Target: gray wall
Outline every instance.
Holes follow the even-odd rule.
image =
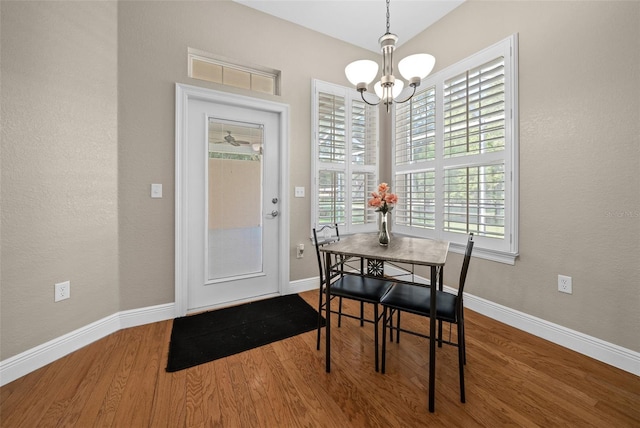
[[[346,84],[343,65],[364,55],[377,60],[377,55],[229,1],[201,2],[4,2],[0,3],[2,39],[2,158],[1,361],[118,311],[174,302],[174,174],[175,82],[186,83],[290,104],[291,210],[291,279],[299,279],[317,275],[312,256],[295,260],[295,243],[309,241],[309,199],[293,198],[293,185],[310,187],[310,110],[312,77]],[[187,47],[282,70],[282,96],[268,96],[187,78]],[[71,279],[71,300],[53,303],[53,283]],[[149,198],[150,183],[163,183],[163,199]],[[34,172],[40,164],[49,164],[55,155],[56,169],[42,173]],[[65,130],[66,134],[51,139],[50,130]],[[39,112],[47,111],[46,122]],[[29,99],[20,98],[28,90]]]
[[[311,106],[311,78],[347,84],[343,65],[364,55],[377,59],[375,54],[231,2],[170,2],[157,3],[141,2],[124,2],[119,5],[119,166],[121,309],[132,309],[153,304],[172,302],[174,297],[174,169],[175,81],[290,104],[290,170],[291,244],[291,281],[317,275],[313,257],[295,258],[295,245],[300,242],[309,243],[310,199],[293,197],[293,186],[304,186],[310,192]],[[270,96],[187,78],[187,51],[189,47],[283,71],[281,96]],[[151,182],[163,182],[165,199],[153,200],[147,196]]]
[[[309,198],[293,198],[293,186],[310,187],[310,98],[312,78],[348,85],[342,68],[353,59],[379,56],[231,2],[41,2],[1,2],[2,165],[1,360],[5,359],[113,313],[169,302],[174,300],[174,86],[178,82],[256,96],[250,93],[187,78],[187,46],[284,71],[282,97],[256,95],[291,105],[290,185],[291,281],[317,275],[312,257],[295,259],[295,244],[309,241]],[[399,57],[424,50],[437,56],[436,71],[517,31],[520,35],[521,214],[520,259],[513,266],[473,259],[468,292],[639,352],[638,336],[640,297],[640,150],[640,2],[476,2],[471,0],[399,49]],[[72,280],[72,299],[53,304],[53,282]],[[574,277],[574,295],[563,295],[556,291],[557,273]],[[451,254],[446,282],[454,285],[461,257]],[[164,199],[149,198],[149,184],[164,183]]]
[[[474,259],[470,268],[466,292],[636,351],[640,351],[640,167],[640,2],[541,2],[471,1],[458,8],[401,48],[400,56],[426,49],[437,58],[437,71],[514,33],[519,33],[520,185],[520,256],[514,266]],[[557,292],[557,274],[573,277],[573,295]],[[456,285],[456,271],[448,267],[444,281]],[[460,267],[461,257],[453,254],[446,265]]]
[[[0,356],[2,360],[119,311],[118,241],[117,82],[117,4],[101,2],[2,2],[1,6],[1,211],[1,329]],[[71,280],[71,299],[54,304],[54,283]]]

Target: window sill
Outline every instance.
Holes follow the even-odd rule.
[[[510,253],[488,249],[474,246],[472,256],[475,257],[492,261],[511,265],[515,265],[515,261],[519,254],[517,253]],[[452,242],[450,244],[449,251],[454,253],[463,254],[465,253],[466,245]]]

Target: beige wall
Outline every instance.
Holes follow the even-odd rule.
[[[423,50],[434,54],[437,59],[435,72],[514,33],[519,33],[520,185],[520,257],[513,266],[474,259],[470,267],[467,292],[483,298],[636,351],[640,351],[640,148],[640,2],[495,2],[474,0],[466,3],[401,48],[400,57]],[[455,284],[462,257],[452,254],[445,279],[447,284]],[[573,277],[573,295],[557,293],[557,274]]]
[[[348,85],[343,72],[344,64],[364,55],[377,59],[376,55],[232,2],[135,2],[119,3],[119,106],[120,188],[119,192],[121,309],[133,309],[153,304],[172,302],[174,298],[174,164],[175,82],[184,83],[290,104],[290,192],[291,223],[290,227],[291,281],[309,277],[317,272],[312,257],[295,259],[295,245],[300,242],[309,243],[310,198],[293,198],[293,186],[303,186],[310,191],[311,79],[316,78]],[[187,78],[187,51],[189,47],[282,71],[282,96],[272,96]],[[165,198],[159,201],[148,199],[148,185],[153,182],[163,182]]]
[[[101,2],[13,2],[1,1],[1,165],[2,185],[0,194],[2,215],[0,300],[1,326],[0,359],[5,359],[117,312],[119,305],[117,229],[118,223],[117,189],[118,181],[117,144],[117,4]],[[54,283],[71,280],[71,299],[54,304]]]
[[[318,275],[312,257],[295,259],[295,244],[309,241],[310,198],[293,198],[293,186],[310,187],[310,88],[312,78],[348,85],[342,68],[355,58],[379,56],[230,2],[127,2],[113,3],[82,2],[2,3],[2,340],[1,360],[115,312],[174,301],[174,94],[176,81],[251,96],[249,92],[187,78],[187,46],[282,70],[282,96],[255,95],[291,105],[290,154],[291,281]],[[468,292],[639,352],[640,217],[639,148],[640,96],[640,2],[474,2],[466,3],[399,50],[399,56],[424,50],[437,57],[436,71],[517,31],[520,35],[520,100],[521,150],[520,259],[512,266],[473,259]],[[72,279],[72,300],[53,304],[52,283]],[[574,277],[574,295],[566,296],[555,291],[558,272]],[[461,257],[451,255],[446,281],[453,285]],[[149,198],[149,183],[164,183],[164,199]]]

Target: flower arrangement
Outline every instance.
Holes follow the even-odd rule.
[[[393,205],[394,205],[398,202],[398,198],[396,194],[391,193],[390,188],[387,183],[382,183],[378,185],[377,192],[372,192],[371,194],[372,198],[368,200],[368,206],[375,208],[375,211],[385,214],[393,209]]]

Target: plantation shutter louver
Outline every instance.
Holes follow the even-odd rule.
[[[320,162],[334,162],[341,163],[345,162],[346,150],[345,97],[321,93],[319,97],[318,122],[318,130],[319,140],[318,144],[319,158]]]
[[[504,58],[500,57],[488,63],[445,81],[444,90],[444,156],[448,157],[491,152],[504,149],[505,139],[505,95]]]

